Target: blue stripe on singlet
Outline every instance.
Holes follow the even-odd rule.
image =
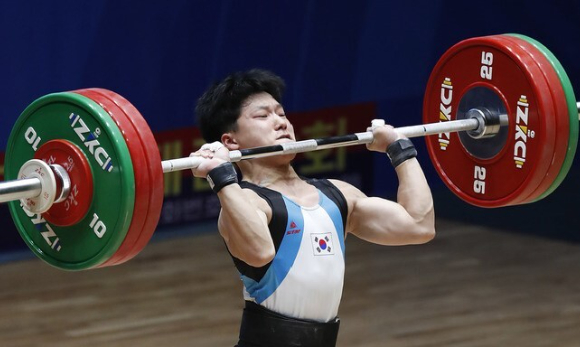
[[[299,250],[304,232],[304,221],[300,207],[284,197],[284,199],[288,213],[288,217],[286,229],[278,251],[266,273],[262,279],[258,282],[246,276],[242,275],[241,277],[246,289],[252,298],[259,304],[271,296],[283,281],[293,265]],[[292,222],[297,226],[291,227]]]
[[[345,255],[344,230],[342,216],[338,207],[334,202],[323,193],[319,192],[321,199],[321,206],[327,213],[331,219],[334,225],[337,232],[341,248],[343,253],[343,258]]]

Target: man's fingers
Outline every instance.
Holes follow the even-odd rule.
[[[215,152],[225,146],[221,143],[222,142],[217,141],[212,143],[207,143],[201,146],[200,150],[208,150],[212,152]]]

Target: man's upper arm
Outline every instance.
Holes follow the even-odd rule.
[[[231,254],[243,260],[245,251],[243,248],[245,243],[243,238],[236,237],[242,232],[235,226],[240,224],[239,221],[234,221],[232,216],[222,208],[218,220],[218,229],[228,248]],[[270,207],[266,201],[258,196],[255,192],[249,189],[241,189],[248,205],[255,207],[255,215],[246,216],[243,218],[258,218],[264,228],[252,228],[254,232],[259,232],[263,233],[262,237],[269,238],[269,232],[268,225],[272,216],[272,212]]]
[[[388,245],[398,245],[418,243],[422,243],[424,238],[422,234],[422,228],[418,228],[418,223],[407,212],[404,207],[396,202],[376,197],[368,197],[357,188],[345,182],[332,180],[332,183],[338,187],[346,198],[349,210],[347,220],[346,231],[355,235],[360,238],[373,243]]]

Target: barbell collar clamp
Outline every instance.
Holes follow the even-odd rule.
[[[508,118],[507,114],[500,114],[496,112],[493,112],[486,108],[474,108],[469,110],[466,114],[466,119],[476,119],[479,124],[476,129],[467,131],[467,134],[471,137],[475,139],[487,138],[495,136],[500,130],[502,126],[508,126]]]
[[[68,196],[70,192],[71,188],[71,180],[66,170],[61,166],[57,164],[51,164],[50,167],[54,173],[60,188],[56,197],[54,203],[59,203],[64,201]]]

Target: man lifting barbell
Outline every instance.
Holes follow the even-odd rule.
[[[157,225],[163,201],[162,173],[193,168],[200,164],[200,157],[189,157],[162,161],[151,130],[137,109],[120,95],[105,89],[92,88],[52,94],[37,99],[23,111],[11,132],[6,151],[5,177],[11,181],[0,183],[0,202],[18,200],[10,203],[10,212],[20,234],[34,253],[49,264],[66,270],[81,270],[120,264],[133,258],[146,246]],[[551,52],[537,41],[522,35],[508,34],[467,39],[451,47],[436,64],[427,83],[423,111],[424,124],[399,128],[396,132],[409,138],[437,134],[426,138],[427,147],[438,174],[453,193],[472,205],[492,208],[535,202],[551,194],[566,177],[575,155],[578,139],[578,108],[571,83],[562,66]],[[372,131],[326,138],[297,141],[282,141],[278,145],[229,151],[231,162],[374,142]]]
[[[370,131],[327,138],[297,141],[279,103],[282,81],[262,71],[273,84],[273,89],[256,89],[240,96],[241,110],[233,107],[230,121],[203,125],[208,141],[222,140],[223,144],[208,144],[193,156],[162,161],[151,130],[137,109],[130,102],[112,91],[94,88],[51,94],[37,99],[22,112],[10,134],[6,151],[5,176],[9,181],[0,183],[0,202],[10,201],[10,212],[18,231],[32,251],[46,263],[65,270],[81,270],[116,265],[132,259],[144,248],[157,226],[163,199],[163,172],[193,168],[195,175],[208,176],[224,207],[218,225],[243,279],[248,302],[243,321],[241,345],[264,332],[255,328],[281,318],[275,311],[300,319],[312,318],[302,332],[320,324],[323,339],[335,339],[338,323],[334,321],[341,292],[344,240],[347,231],[378,243],[420,243],[432,237],[430,194],[408,138],[436,134],[426,139],[429,154],[441,179],[460,199],[479,207],[498,207],[536,202],[552,193],[566,177],[575,155],[578,139],[578,111],[580,107],[564,68],[547,48],[527,36],[508,34],[467,39],[451,47],[436,64],[427,83],[423,108],[424,124],[394,129],[374,121]],[[400,178],[399,204],[365,196],[349,184],[332,180],[301,180],[289,165],[295,153],[365,143],[374,151],[387,150]],[[313,303],[321,278],[313,285],[300,277],[314,270],[302,263],[305,249],[312,250],[311,263],[330,262],[331,271],[320,276],[339,275],[328,282],[323,296],[334,295],[332,301]],[[388,211],[391,217],[385,225],[372,223],[378,210]],[[245,159],[254,159],[238,164],[243,178],[240,182],[229,163]],[[298,290],[312,296],[286,293],[294,283],[300,283]],[[398,228],[416,223],[431,223],[431,228]],[[299,320],[283,322],[288,327],[302,326]],[[204,110],[202,97],[200,119],[214,111]],[[411,198],[407,188],[418,192],[415,200]],[[312,230],[314,223],[324,224],[320,230]],[[296,305],[286,301],[295,297]],[[400,235],[392,230],[408,231]]]
[[[299,177],[290,163],[296,154],[290,154],[238,162],[238,173],[230,161],[229,151],[280,144],[295,141],[294,130],[281,104],[284,82],[277,76],[263,70],[252,70],[247,72],[235,73],[213,86],[200,98],[196,111],[202,135],[208,143],[191,155],[206,158],[193,172],[195,176],[207,178],[222,205],[218,227],[243,281],[246,304],[243,315],[238,346],[335,346],[339,323],[337,316],[343,288],[345,239],[349,233],[370,242],[385,245],[419,244],[427,242],[435,236],[433,203],[430,190],[416,157],[416,151],[410,140],[401,137],[388,125],[375,126],[372,130],[374,140],[366,146],[369,150],[388,153],[399,179],[397,202],[367,196],[352,185],[338,180],[313,180]]]

